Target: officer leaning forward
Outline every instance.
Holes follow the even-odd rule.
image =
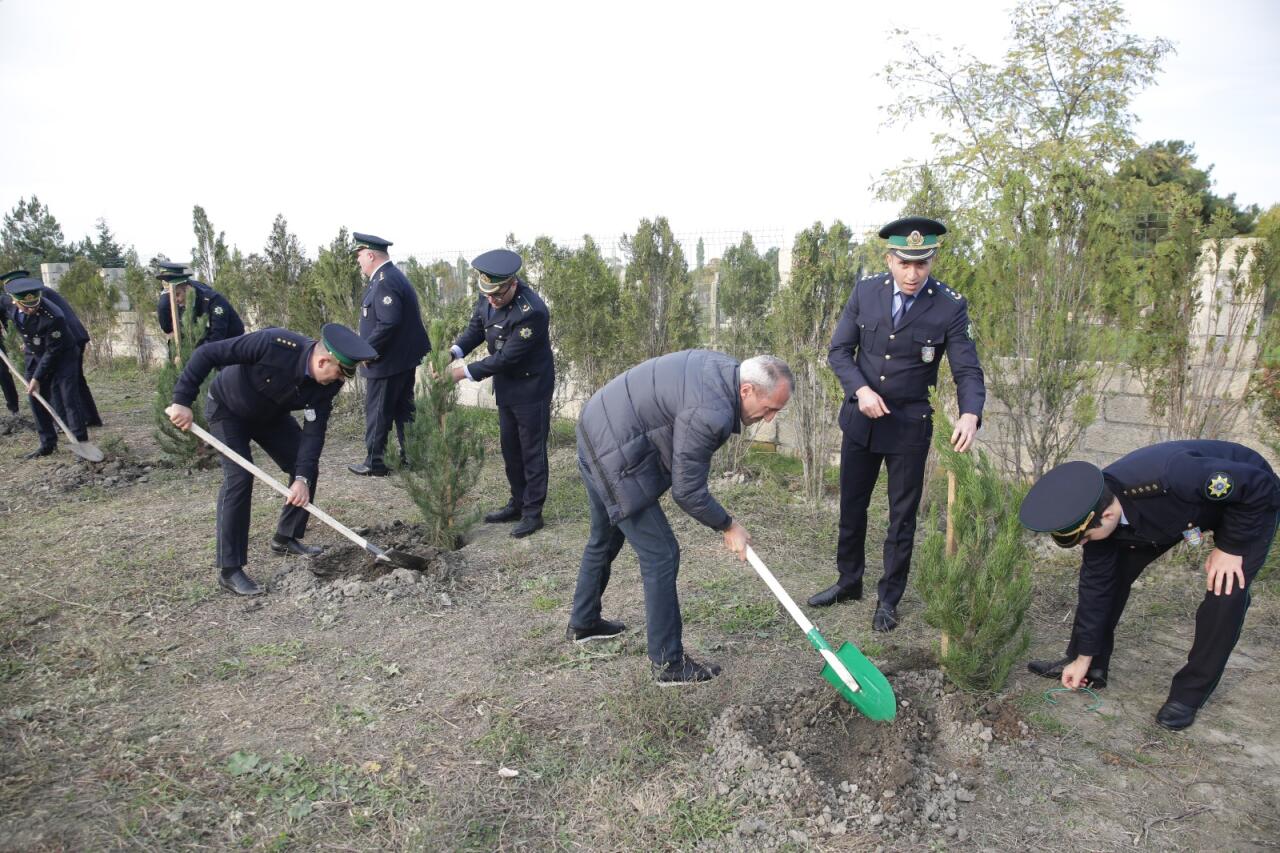
[[[7,410],[12,415],[17,415],[20,409],[18,392],[14,382],[12,372],[6,367],[0,370],[0,390],[3,394]],[[7,293],[0,291],[0,353],[4,353],[6,357],[10,355],[6,349],[4,337],[7,333],[9,321],[12,311],[11,307],[12,302]],[[5,285],[11,280],[20,276],[7,274],[2,278]]]
[[[1167,700],[1155,716],[1157,724],[1174,731],[1188,727],[1216,687],[1239,636],[1250,600],[1250,587],[1269,550],[1280,515],[1280,481],[1260,454],[1246,447],[1225,441],[1188,440],[1162,443],[1136,450],[1101,470],[1085,461],[1069,462],[1048,472],[1031,488],[1020,509],[1020,521],[1031,530],[1050,533],[1057,544],[1067,549],[1083,542],[1076,615],[1064,659],[1031,661],[1027,667],[1035,674],[1060,679],[1065,688],[1106,687],[1117,626],[1134,583],[1148,564],[1179,543],[1200,549],[1206,532],[1213,531],[1214,545],[1205,559],[1206,593],[1197,610],[1193,643],[1185,666],[1174,675]]]
[[[872,620],[873,631],[892,631],[898,624],[897,607],[907,583],[925,467],[932,434],[932,413],[928,394],[937,381],[940,357],[946,353],[957,389],[960,416],[950,442],[961,453],[973,444],[985,398],[983,374],[971,336],[966,303],[961,295],[929,275],[944,224],[922,217],[909,217],[887,224],[878,234],[889,242],[885,258],[890,272],[857,282],[832,337],[828,361],[846,391],[838,419],[843,433],[840,474],[840,512],[836,584],[808,599],[810,606],[821,607],[862,596],[868,504],[883,462],[888,472],[889,519],[877,605]]]
[[[91,338],[89,332],[65,298],[54,289],[42,284],[41,299],[61,310],[76,347],[77,361],[77,383],[81,413],[88,427],[99,427],[103,424],[94,399],[84,374],[84,355]],[[0,275],[0,282],[6,282],[19,278],[34,278],[27,270],[19,269]],[[62,402],[60,398],[54,407],[66,421],[67,416],[62,407]]]
[[[196,348],[176,384],[172,404],[166,411],[174,425],[186,430],[192,422],[191,403],[210,370],[222,368],[210,385],[205,412],[211,432],[243,457],[251,458],[250,441],[256,442],[293,481],[270,547],[274,552],[313,556],[322,549],[301,543],[309,516],[304,508],[315,494],[319,463],[332,404],[345,379],[353,377],[359,364],[373,358],[377,352],[353,331],[336,323],[323,326],[319,343],[293,331],[271,328]],[[263,591],[246,573],[253,475],[223,457],[223,482],[218,496],[216,554],[220,586],[238,595],[258,595]],[[303,410],[303,426],[289,413]]]
[[[361,272],[369,282],[362,299],[359,333],[377,351],[377,357],[361,369],[366,381],[366,457],[363,462],[347,466],[352,473],[368,476],[383,476],[389,472],[383,457],[391,426],[394,421],[400,448],[401,463],[405,463],[404,428],[414,417],[413,394],[417,367],[432,348],[421,317],[417,295],[408,279],[391,261],[387,252],[392,243],[376,236],[355,232],[356,258]]]
[[[472,261],[482,295],[478,300],[468,326],[453,344],[452,355],[461,359],[483,342],[487,343],[488,358],[452,368],[453,379],[479,381],[492,376],[498,409],[501,448],[512,497],[505,506],[484,516],[487,523],[521,520],[510,534],[519,539],[543,528],[542,509],[546,497],[548,478],[547,443],[550,421],[550,407],[555,381],[553,356],[549,339],[549,312],[543,300],[517,275],[523,263],[518,253],[501,249],[484,253]]]
[[[77,377],[78,355],[77,346],[61,310],[43,298],[44,287],[40,280],[29,278],[14,278],[4,285],[5,291],[12,300],[7,309],[8,319],[14,323],[22,336],[24,343],[26,390],[28,394],[41,393],[49,403],[61,412],[70,430],[78,441],[88,441],[88,432],[81,406]],[[57,445],[57,433],[51,414],[32,397],[29,402],[36,420],[40,446],[23,458],[29,459],[50,455]]]
[[[206,318],[206,325],[200,338],[189,346],[194,349],[205,344],[233,338],[245,334],[245,327],[241,318],[226,297],[207,285],[190,277],[184,264],[173,262],[158,262],[156,278],[168,285],[157,298],[157,322],[166,336],[173,336],[173,309],[170,304],[170,293],[173,293],[179,322],[188,303],[193,303],[195,318]]]

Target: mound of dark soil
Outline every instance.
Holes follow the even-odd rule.
[[[969,781],[941,770],[935,743],[941,729],[936,709],[942,696],[942,675],[937,669],[900,672],[891,679],[900,703],[897,717],[892,723],[877,723],[866,718],[825,685],[811,687],[791,696],[727,708],[714,722],[709,733],[709,769],[718,796],[745,799],[752,807],[736,826],[729,846],[750,849],[816,844],[823,837],[844,836],[864,837],[872,847],[879,843],[919,843],[930,835],[957,838],[958,808],[975,798]]]
[[[148,481],[153,468],[151,464],[118,459],[107,459],[99,463],[90,463],[65,454],[66,461],[59,460],[52,467],[41,472],[42,481],[33,488],[38,491],[48,491],[65,492],[91,486],[96,486],[111,489]]]
[[[305,568],[291,569],[277,576],[273,584],[283,592],[328,601],[365,598],[382,598],[389,601],[408,596],[433,596],[443,605],[450,606],[453,600],[444,590],[453,589],[461,567],[461,557],[428,544],[421,526],[395,522],[359,531],[361,535],[378,547],[416,556],[425,561],[425,569],[415,570],[378,559],[352,542],[333,546],[314,558],[295,562]]]
[[[36,426],[33,419],[19,414],[12,414],[5,411],[0,414],[0,436],[7,435],[14,435],[30,431],[34,433]]]

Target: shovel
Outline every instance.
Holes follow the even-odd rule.
[[[95,445],[87,441],[83,442],[79,441],[49,403],[37,392],[30,393],[47,410],[57,425],[66,436],[71,452],[84,460],[95,463],[102,462],[105,456],[102,450]],[[0,350],[0,357],[17,378],[25,384],[26,380],[16,367],[4,353]]]
[[[379,560],[413,570],[422,571],[428,567],[427,560],[419,556],[394,549],[382,549],[357,534],[311,503],[307,503],[304,509]],[[290,494],[290,490],[253,463],[236,452],[197,424],[193,422],[188,429],[238,465],[287,498]]]
[[[826,662],[821,674],[842,696],[871,720],[890,721],[896,717],[896,698],[890,685],[882,673],[851,643],[846,642],[835,652],[813,624],[805,615],[750,546],[747,546],[746,555],[749,562]]]

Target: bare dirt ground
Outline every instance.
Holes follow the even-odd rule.
[[[1096,709],[1081,695],[1044,696],[1051,684],[1019,670],[999,697],[965,695],[948,686],[934,665],[935,632],[921,622],[919,598],[909,589],[898,632],[870,634],[871,599],[811,614],[830,641],[854,641],[885,670],[902,703],[892,725],[864,720],[820,680],[818,659],[749,568],[730,560],[719,539],[668,507],[684,551],[680,580],[688,650],[725,666],[722,678],[697,688],[658,688],[649,680],[644,648],[642,593],[633,553],[624,549],[604,604],[631,629],[618,640],[578,649],[563,634],[587,520],[566,429],[556,429],[547,530],[513,541],[506,525],[476,527],[462,551],[433,556],[428,571],[382,573],[333,531],[314,525],[307,540],[331,546],[318,577],[301,559],[274,557],[267,548],[279,502],[264,486],[255,493],[250,571],[271,593],[247,602],[219,591],[212,566],[214,506],[220,473],[165,467],[151,439],[151,378],[120,370],[91,375],[108,426],[92,435],[109,453],[108,464],[90,467],[66,454],[23,463],[36,438],[24,429],[0,436],[0,846],[14,850],[330,849],[1071,850],[1267,849],[1280,841],[1280,614],[1274,577],[1258,586],[1240,645],[1213,700],[1186,733],[1165,733],[1151,719],[1189,645],[1202,575],[1168,559],[1144,576],[1122,625],[1111,681]],[[800,503],[784,466],[764,465],[746,482],[722,477],[714,490],[747,527],[782,583],[800,600],[832,580],[836,510]],[[391,479],[354,478],[344,467],[361,456],[361,421],[349,411],[334,420],[322,464],[318,503],[342,521],[372,527],[371,540],[408,542],[415,511]],[[1074,603],[1074,567],[1066,555],[1045,552],[1037,566],[1033,656],[1057,656],[1065,643]],[[506,500],[495,428],[476,508]],[[884,524],[884,496],[876,497],[874,525]]]

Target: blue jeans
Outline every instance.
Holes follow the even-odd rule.
[[[682,625],[676,586],[680,558],[679,545],[660,505],[655,503],[622,520],[616,525],[611,524],[604,503],[597,493],[583,462],[579,458],[579,468],[590,501],[591,531],[583,553],[570,621],[572,628],[592,628],[601,619],[601,599],[611,575],[611,564],[621,550],[624,541],[630,542],[638,557],[645,598],[649,658],[656,665],[678,663],[683,660]]]

